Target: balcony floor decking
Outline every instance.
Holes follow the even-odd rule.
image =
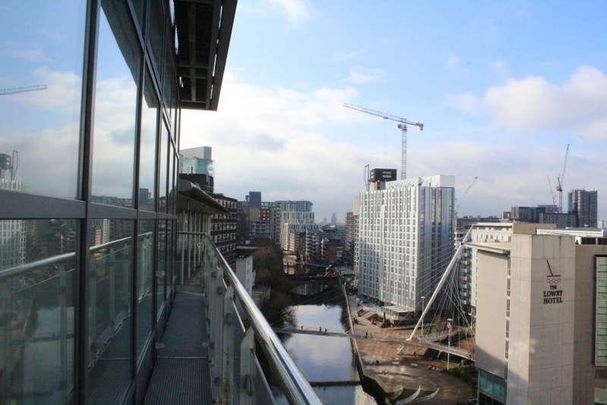
[[[177,292],[172,310],[168,319],[166,329],[157,350],[157,357],[153,372],[148,385],[144,403],[148,405],[203,404],[212,404],[207,345],[207,330],[203,308],[203,299],[199,279],[195,278],[192,282]]]

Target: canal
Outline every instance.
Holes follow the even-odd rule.
[[[366,393],[360,383],[354,383],[360,380],[350,342],[348,338],[290,333],[280,335],[286,348],[304,375],[312,384],[323,403],[330,404],[377,404],[371,395]],[[289,289],[285,295],[271,302],[282,302],[281,312],[282,318],[273,320],[282,326],[317,330],[321,328],[336,332],[346,332],[347,314],[342,290],[337,281],[323,282],[302,282]],[[284,398],[278,398],[278,403],[287,403]]]

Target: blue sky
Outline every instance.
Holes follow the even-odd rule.
[[[456,175],[459,196],[476,175],[480,179],[461,203],[460,214],[499,214],[513,204],[551,203],[548,175],[553,184],[562,164],[566,143],[572,143],[565,188],[582,187],[598,189],[600,201],[606,187],[607,115],[607,63],[607,6],[606,2],[507,1],[444,2],[260,0],[239,3],[228,61],[228,70],[218,114],[193,116],[186,114],[186,126],[191,118],[201,134],[184,133],[184,146],[208,143],[215,147],[218,186],[240,197],[249,189],[261,190],[267,198],[306,198],[315,202],[319,218],[350,210],[352,197],[361,190],[363,165],[399,167],[399,132],[392,123],[340,110],[342,102],[352,102],[426,123],[425,132],[409,131],[409,175],[416,176],[443,173]],[[224,132],[240,140],[240,145],[222,141]],[[599,218],[607,218],[607,206],[601,202]],[[255,170],[241,171],[243,162]],[[320,165],[323,170],[307,170]],[[317,96],[324,91],[331,96]]]
[[[393,123],[348,110],[341,105],[346,101],[424,122],[425,131],[409,131],[409,176],[452,174],[456,176],[456,193],[461,200],[460,214],[497,214],[514,204],[528,205],[552,201],[547,176],[554,185],[567,142],[572,145],[565,188],[577,187],[599,189],[599,218],[607,218],[607,199],[601,198],[607,191],[607,57],[607,5],[604,1],[571,3],[554,1],[464,2],[245,0],[239,2],[218,113],[193,111],[183,113],[182,147],[209,145],[215,149],[217,190],[242,199],[248,190],[262,190],[265,199],[308,199],[314,201],[318,219],[336,213],[342,218],[362,186],[363,166],[400,168],[400,134]],[[50,85],[47,91],[18,97],[47,118],[22,122],[15,106],[4,106],[1,147],[7,150],[15,147],[21,150],[23,179],[44,178],[37,172],[27,173],[50,146],[58,148],[58,138],[75,145],[79,79],[82,9],[65,19],[65,27],[55,30],[49,24],[50,13],[30,14],[28,21],[10,17],[1,29],[0,54],[9,62],[0,66],[0,88],[40,82]],[[101,80],[107,100],[131,100],[123,94],[122,82],[130,77],[125,69],[108,70]],[[108,103],[109,123],[98,119],[100,126],[127,128],[132,122],[118,123],[115,111],[124,109],[121,103]],[[37,153],[16,128],[29,130],[36,139],[48,138]],[[480,178],[465,199],[460,196],[476,175]],[[74,175],[73,162],[63,162],[64,171]],[[40,124],[48,124],[43,135],[34,132]],[[74,0],[65,0],[71,7],[57,6],[53,9],[73,9]],[[69,195],[74,191],[66,189],[57,195]],[[46,181],[59,191],[57,181]],[[60,103],[65,114],[56,114]]]

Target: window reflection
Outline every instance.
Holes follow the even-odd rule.
[[[91,221],[91,229],[89,235],[90,270],[87,285],[88,316],[87,365],[89,372],[87,398],[87,403],[117,403],[127,390],[131,379],[131,297],[131,287],[133,263],[133,220],[120,220],[101,219]]]
[[[161,136],[160,155],[160,159],[159,190],[159,210],[162,212],[166,212],[167,208],[167,176],[168,154],[167,150],[168,146],[168,132],[164,124],[161,125],[162,131]]]
[[[94,128],[92,185],[93,201],[108,204],[132,207],[135,128],[136,114],[137,79],[139,72],[141,50],[134,34],[125,1],[108,0],[102,2],[99,31]]]
[[[80,112],[82,79],[86,2],[75,0],[65,0],[39,3],[33,8],[31,3],[15,0],[3,0],[2,5],[0,31],[0,113],[0,189],[33,193],[68,198],[77,198]]]
[[[167,249],[166,245],[167,239],[167,221],[163,220],[158,221],[158,237],[157,260],[158,266],[156,274],[156,291],[157,309],[156,307],[157,316],[159,316],[163,307],[165,293],[166,271],[166,262]]]
[[[153,283],[154,261],[154,220],[141,220],[139,223],[138,248],[137,287],[137,338],[136,336],[138,358],[140,356],[147,340],[152,330],[153,312]]]
[[[76,256],[75,252],[78,221],[49,219],[45,220],[0,220],[0,403],[39,402],[60,404],[68,402],[73,389],[74,375],[74,325]]]
[[[157,121],[158,101],[148,72],[146,71],[144,83],[144,89],[142,102],[141,129],[140,164],[140,178],[139,201],[139,207],[148,210],[154,210],[155,206],[155,177],[157,128]]]

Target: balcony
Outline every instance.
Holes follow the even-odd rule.
[[[303,376],[227,262],[207,235],[201,232],[179,232],[177,246],[178,255],[175,290],[165,330],[155,343],[153,369],[144,397],[144,404],[204,403],[273,403],[276,394],[283,394],[291,403],[304,404],[320,403],[315,393]],[[74,395],[74,370],[70,362],[75,345],[73,284],[76,276],[74,267],[75,253],[67,253],[0,271],[0,290],[2,298],[3,317],[13,319],[1,331],[3,375],[2,386],[3,401],[10,403],[37,399],[49,403],[71,402]],[[129,384],[122,374],[128,367],[128,351],[133,314],[127,292],[131,251],[134,241],[129,237],[90,247],[94,277],[89,286],[90,313],[87,369],[95,376],[86,399],[87,403],[122,401],[111,396],[117,391],[115,384]],[[150,253],[154,246],[153,232],[138,235],[137,241],[141,280],[136,285],[136,308],[141,314],[153,307],[154,295],[145,273],[153,269]],[[145,353],[144,347],[153,343],[147,337],[145,322],[137,322],[136,339],[137,353]],[[140,356],[138,363],[142,366],[145,356]]]

